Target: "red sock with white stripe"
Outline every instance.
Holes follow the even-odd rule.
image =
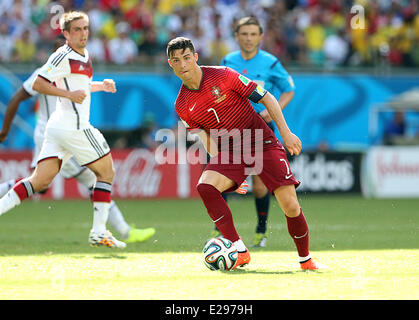
[[[97,181],[94,188],[92,196],[93,208],[94,208],[93,225],[92,230],[98,234],[102,234],[106,232],[106,223],[108,219],[109,211],[111,200],[111,189],[112,185],[108,183],[104,182]]]
[[[286,216],[288,231],[292,238],[296,246],[298,253],[300,263],[305,262],[311,258],[309,251],[309,232],[307,223],[303,213],[300,208],[300,214],[296,217],[290,217]]]
[[[21,180],[23,180],[20,178],[18,179],[12,179],[7,181],[0,184],[0,198],[4,196],[11,188]]]
[[[21,180],[15,184],[12,189],[7,192],[0,200],[0,214],[6,213],[6,212],[19,205],[20,205],[23,200],[33,195],[34,193],[32,185],[28,180]]]

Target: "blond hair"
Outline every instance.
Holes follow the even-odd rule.
[[[83,12],[79,11],[71,11],[61,15],[59,22],[60,22],[60,27],[62,31],[70,31],[71,26],[71,22],[76,21],[74,20],[84,19],[88,22],[89,22],[89,18],[87,14]]]

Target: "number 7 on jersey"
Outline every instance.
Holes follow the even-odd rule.
[[[217,113],[214,108],[210,108],[206,111],[208,112],[213,111],[214,114],[216,118],[218,123],[220,123],[219,117],[218,117]]]

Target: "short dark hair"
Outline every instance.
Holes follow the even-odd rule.
[[[235,29],[235,33],[238,33],[240,28],[243,26],[248,25],[255,25],[259,27],[260,34],[263,34],[263,29],[260,23],[257,18],[252,16],[248,16],[248,17],[241,18],[237,23]]]
[[[192,40],[189,39],[185,37],[178,37],[173,39],[168,43],[166,53],[167,51],[167,56],[170,60],[172,53],[176,50],[182,50],[183,53],[188,47],[190,49],[192,53],[195,53],[195,48],[193,44]]]

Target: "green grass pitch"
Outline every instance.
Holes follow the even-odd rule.
[[[200,299],[282,300],[335,299],[402,299],[415,300],[419,298],[419,243],[418,239],[419,217],[419,199],[397,199],[373,200],[354,195],[339,196],[331,195],[312,196],[298,195],[310,228],[310,245],[312,256],[320,262],[327,265],[329,269],[315,272],[304,272],[299,269],[295,247],[287,231],[285,218],[273,198],[269,218],[267,249],[251,249],[252,261],[246,268],[228,272],[212,272],[203,265],[201,251],[213,227],[201,200],[173,200],[117,201],[128,222],[140,227],[156,227],[157,234],[146,243],[131,244],[124,250],[89,247],[87,240],[92,221],[92,208],[88,201],[29,201],[0,217],[0,299],[114,299],[151,299],[155,300]],[[252,196],[233,197],[229,202],[239,233],[249,246],[254,233],[256,218]]]

